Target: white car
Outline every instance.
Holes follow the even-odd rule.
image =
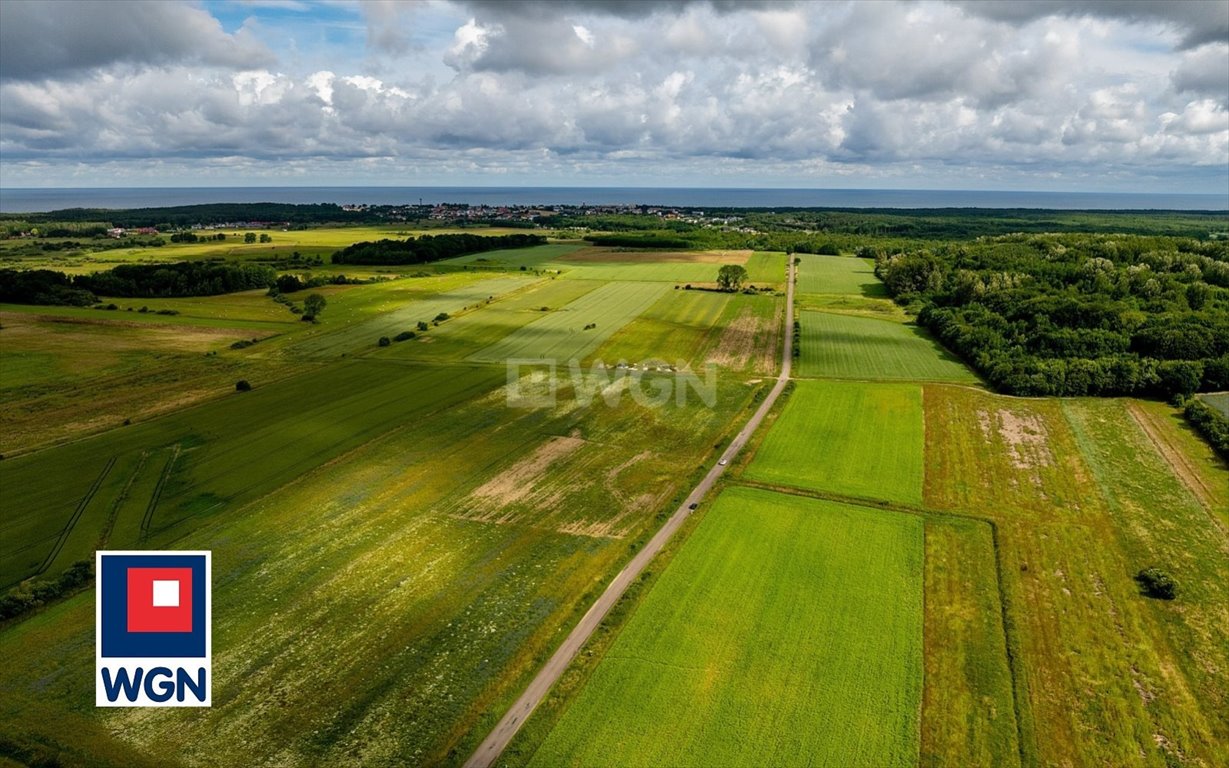
[[[723,466],[727,464],[727,460],[726,459],[722,459],[718,461],[719,465]]]

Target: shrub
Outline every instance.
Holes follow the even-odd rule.
[[[1171,600],[1176,597],[1176,584],[1170,575],[1157,567],[1150,567],[1142,570],[1137,574],[1136,579],[1146,595],[1158,599]]]
[[[1203,436],[1222,457],[1229,461],[1229,420],[1217,410],[1197,398],[1193,398],[1186,402],[1184,414],[1193,427]]]
[[[427,322],[423,321],[418,321],[416,326],[418,331],[427,331],[430,327]]]
[[[445,312],[441,312],[435,317],[433,321],[437,323],[445,321],[449,319],[449,315]]]
[[[396,335],[392,340],[399,342],[412,339],[416,337],[415,332],[411,331],[405,331]]]
[[[390,346],[392,342],[388,336],[381,336],[378,341],[378,347],[385,347]]]
[[[243,379],[237,381],[235,387],[237,392],[245,392],[250,391],[252,387],[248,381]]]
[[[42,606],[51,600],[70,594],[90,581],[93,574],[91,562],[83,560],[75,562],[56,578],[51,580],[39,579],[29,579],[0,598],[0,621],[12,618]]]

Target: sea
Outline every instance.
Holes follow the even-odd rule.
[[[0,188],[0,213],[42,212],[72,208],[126,209],[216,203],[276,202],[302,204],[321,203],[389,205],[450,203],[476,205],[639,205],[695,208],[898,208],[902,209],[969,208],[1079,210],[1156,210],[1229,211],[1229,194],[1203,194],[884,189],[576,187],[359,187],[303,187]]]

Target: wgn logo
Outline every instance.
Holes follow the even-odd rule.
[[[96,610],[96,706],[211,706],[211,552],[101,551],[97,553],[96,568],[98,588]]]

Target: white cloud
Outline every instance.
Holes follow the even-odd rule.
[[[0,78],[32,80],[61,76],[116,64],[153,64],[189,61],[215,66],[243,69],[267,65],[273,61],[273,54],[245,28],[228,35],[208,12],[193,6],[161,0],[111,0],[107,3],[71,0],[50,3],[33,0],[5,0],[0,3]]]
[[[1229,46],[1220,41],[1176,50],[1190,34],[1175,19],[1063,11],[1010,14],[946,3],[627,4],[615,1],[603,4],[531,4],[514,13],[501,4],[363,4],[354,17],[368,21],[368,49],[346,50],[296,66],[289,56],[273,66],[266,50],[259,61],[217,54],[259,41],[225,33],[208,16],[187,48],[158,47],[122,57],[58,59],[48,54],[19,62],[18,72],[42,71],[37,79],[4,71],[0,84],[0,143],[7,175],[25,168],[70,167],[138,160],[161,170],[174,158],[223,172],[309,173],[322,165],[356,174],[381,172],[533,175],[533,171],[591,174],[602,181],[643,173],[666,178],[689,174],[754,183],[756,173],[801,183],[854,175],[868,185],[919,174],[984,178],[1150,179],[1200,167],[1201,180],[1229,166],[1226,84]],[[369,25],[387,19],[383,43]]]

